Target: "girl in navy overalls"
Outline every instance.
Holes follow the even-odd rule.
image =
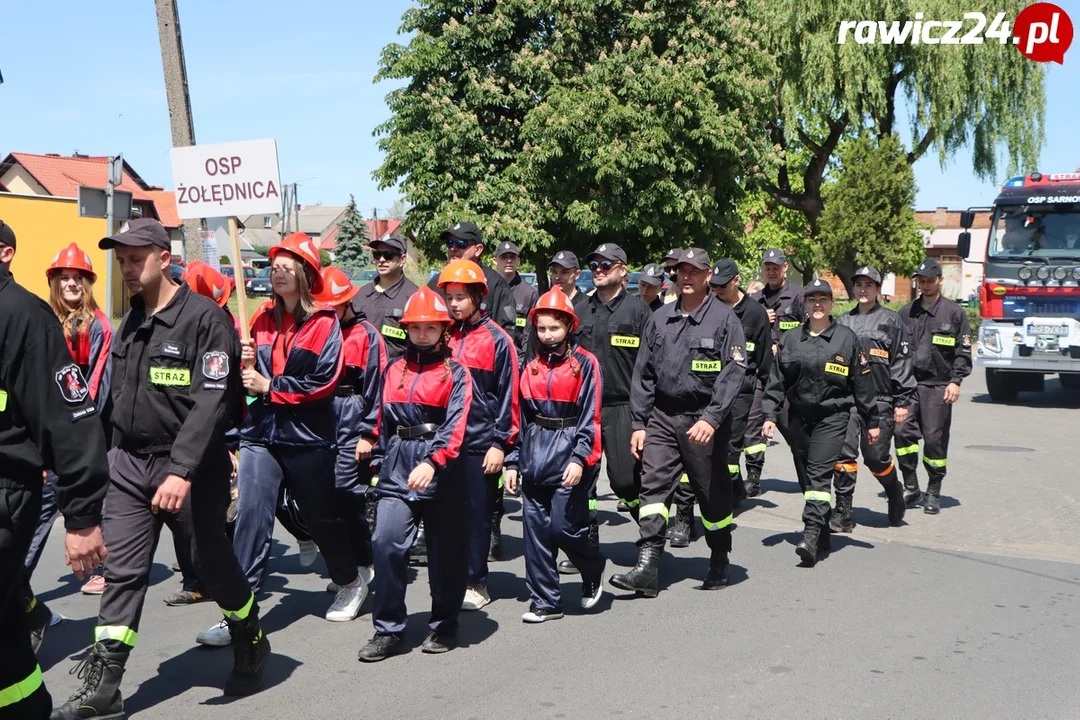
[[[336,424],[332,399],[342,370],[342,337],[336,314],[316,308],[312,294],[322,290],[319,254],[312,239],[303,233],[294,233],[270,250],[274,308],[258,317],[252,328],[252,340],[244,344],[242,377],[245,389],[254,396],[241,427],[238,478],[239,500],[233,547],[253,589],[258,594],[268,558],[280,487],[283,481],[295,497],[308,529],[321,549],[332,579],[341,587],[325,618],[333,622],[354,620],[369,590],[366,581],[360,576],[347,530],[336,511],[334,479]]]
[[[375,576],[373,620],[376,634],[359,652],[359,661],[376,662],[401,651],[407,616],[405,599],[409,570],[409,553],[422,515],[426,528],[428,547],[428,575],[432,601],[428,635],[421,648],[424,653],[441,653],[455,648],[458,620],[466,584],[466,555],[465,484],[460,468],[473,390],[469,370],[450,358],[445,335],[450,322],[445,302],[433,291],[422,286],[409,300],[399,321],[407,330],[406,355],[390,364],[384,379],[378,441],[372,457],[373,487],[378,498],[377,522],[373,538]]]
[[[480,308],[488,286],[480,265],[470,260],[452,260],[441,273],[437,284],[446,294],[448,307],[454,320],[449,341],[452,356],[471,370],[474,394],[466,436],[467,450],[463,468],[467,484],[469,531],[468,568],[468,586],[462,610],[479,610],[491,601],[487,588],[488,562],[493,517],[501,506],[502,481],[501,476],[505,455],[515,446],[519,423],[518,363],[513,339]]]
[[[582,576],[582,608],[591,609],[601,600],[605,559],[589,541],[589,489],[601,456],[601,372],[595,356],[570,342],[579,322],[569,299],[557,286],[544,295],[529,315],[539,341],[533,357],[527,359],[521,378],[521,439],[506,460],[506,484],[513,493],[520,478],[522,493],[526,578],[531,598],[530,610],[521,617],[525,623],[538,623],[563,617],[557,560],[558,551],[563,550]]]

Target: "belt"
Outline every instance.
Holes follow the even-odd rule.
[[[143,439],[122,439],[117,445],[118,448],[126,452],[134,455],[145,456],[169,454],[175,441],[174,439],[160,438],[145,438]]]
[[[575,427],[577,423],[577,418],[559,417],[550,417],[537,415],[533,421],[542,428],[558,430],[566,428]]]
[[[355,388],[351,385],[339,385],[336,389],[336,395],[339,396],[346,397],[355,395]]]
[[[440,426],[434,423],[426,423],[418,425],[397,428],[396,433],[397,437],[408,440],[411,439],[424,438],[428,436],[434,435]]]

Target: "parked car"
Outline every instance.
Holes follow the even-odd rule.
[[[576,284],[580,291],[587,294],[593,291],[595,287],[593,280],[593,274],[591,270],[583,270],[580,275]]]
[[[351,280],[356,286],[361,287],[375,280],[378,276],[378,271],[375,269],[364,269],[360,270],[354,270],[348,273]]]
[[[231,288],[234,292],[236,289],[236,279],[235,270],[232,265],[220,265],[220,272],[229,280]],[[254,268],[247,266],[243,266],[243,275],[245,284],[247,280],[255,277],[256,270]]]
[[[638,271],[628,272],[628,281],[627,290],[628,294],[635,295],[638,293],[639,287],[639,278],[641,273]]]
[[[174,282],[178,284],[182,282],[182,278],[184,267],[177,263],[172,263],[170,266],[170,273],[172,278]]]
[[[255,275],[245,283],[246,294],[249,296],[264,296],[268,297],[272,295],[272,287],[270,279],[270,271],[269,266],[255,271]]]
[[[519,273],[523,281],[536,288],[538,282],[536,273],[529,272],[527,273]]]

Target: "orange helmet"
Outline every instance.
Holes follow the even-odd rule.
[[[322,283],[322,291],[313,297],[317,302],[329,308],[333,308],[348,302],[357,294],[359,288],[353,285],[350,278],[341,270],[332,266],[328,266],[321,271]]]
[[[187,265],[182,274],[181,279],[195,292],[213,300],[221,307],[225,307],[231,295],[232,288],[226,277],[210,265],[200,260],[194,260]]]
[[[478,284],[482,286],[483,290],[482,294],[487,296],[488,290],[486,278],[482,269],[475,261],[459,259],[450,261],[440,273],[437,284],[439,288],[444,288],[451,283],[470,284]]]
[[[322,291],[323,284],[321,274],[321,264],[319,251],[314,241],[305,233],[297,232],[289,235],[278,245],[271,247],[269,251],[270,259],[273,260],[280,252],[285,251],[299,258],[314,273],[311,277],[311,290],[315,296]]]
[[[73,242],[66,248],[56,254],[50,266],[46,271],[47,278],[51,279],[57,271],[68,269],[81,271],[88,276],[91,283],[96,282],[96,274],[93,270],[89,256]]]
[[[535,316],[541,312],[555,312],[562,313],[568,316],[570,321],[569,333],[574,333],[578,327],[578,319],[571,302],[564,292],[557,286],[552,288],[539,298],[537,305],[529,312],[529,320],[535,325]]]
[[[440,322],[449,324],[451,320],[446,304],[439,295],[426,286],[422,286],[411,296],[406,304],[403,314],[399,321],[401,324],[428,322]]]

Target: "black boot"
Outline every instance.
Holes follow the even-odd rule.
[[[70,671],[85,683],[62,707],[53,710],[50,720],[101,720],[124,717],[124,702],[119,687],[130,651],[128,647],[114,641],[106,641],[94,645],[89,655]]]
[[[427,565],[427,559],[426,534],[422,519],[418,528],[415,541],[410,553],[410,561],[418,565]]]
[[[747,497],[752,498],[756,497],[760,495],[760,481],[761,469],[754,467],[748,467],[745,483],[745,492]]]
[[[909,475],[905,474],[903,482],[904,486],[904,502],[908,505],[913,505],[918,503],[922,497],[917,475],[913,472]]]
[[[37,656],[43,643],[44,636],[52,621],[52,613],[44,603],[31,596],[27,606],[27,622],[30,628],[30,634],[33,651]]]
[[[693,506],[684,506],[677,508],[675,520],[672,524],[671,539],[671,546],[675,548],[684,548],[689,546],[694,522],[694,513]]]
[[[851,533],[854,529],[853,512],[853,496],[849,495],[836,495],[836,506],[832,513],[832,517],[829,524],[830,529],[835,532]]]
[[[579,574],[579,571],[573,563],[568,559],[559,561],[557,568],[559,574],[570,575],[574,575]]]
[[[502,542],[501,527],[501,515],[497,513],[492,516],[490,536],[489,555],[488,557],[489,561],[500,561],[502,558],[502,553],[501,546]]]
[[[714,590],[728,586],[729,574],[729,561],[727,552],[717,552],[712,555],[709,568],[703,582],[702,588],[705,590]]]
[[[633,591],[647,597],[656,597],[658,593],[658,565],[663,552],[663,545],[650,545],[639,548],[639,556],[636,566],[626,573],[613,575],[610,580],[612,585],[623,590]]]
[[[253,613],[244,620],[228,620],[234,654],[234,664],[232,672],[225,685],[224,695],[239,697],[250,695],[261,689],[263,673],[271,651],[270,643],[263,632],[257,614]]]
[[[903,488],[900,483],[894,471],[890,475],[883,479],[883,484],[888,500],[888,518],[891,526],[900,526],[903,522],[906,511],[906,505]]]
[[[924,513],[935,515],[940,512],[939,500],[942,481],[939,479],[930,479],[928,483],[926,494],[924,501]]]
[[[616,507],[617,512],[624,513],[630,513],[630,507],[624,500],[620,499],[617,504]]]
[[[796,547],[796,552],[806,566],[812,567],[816,564],[819,547],[820,537],[822,529],[815,525],[805,524],[803,539]]]

